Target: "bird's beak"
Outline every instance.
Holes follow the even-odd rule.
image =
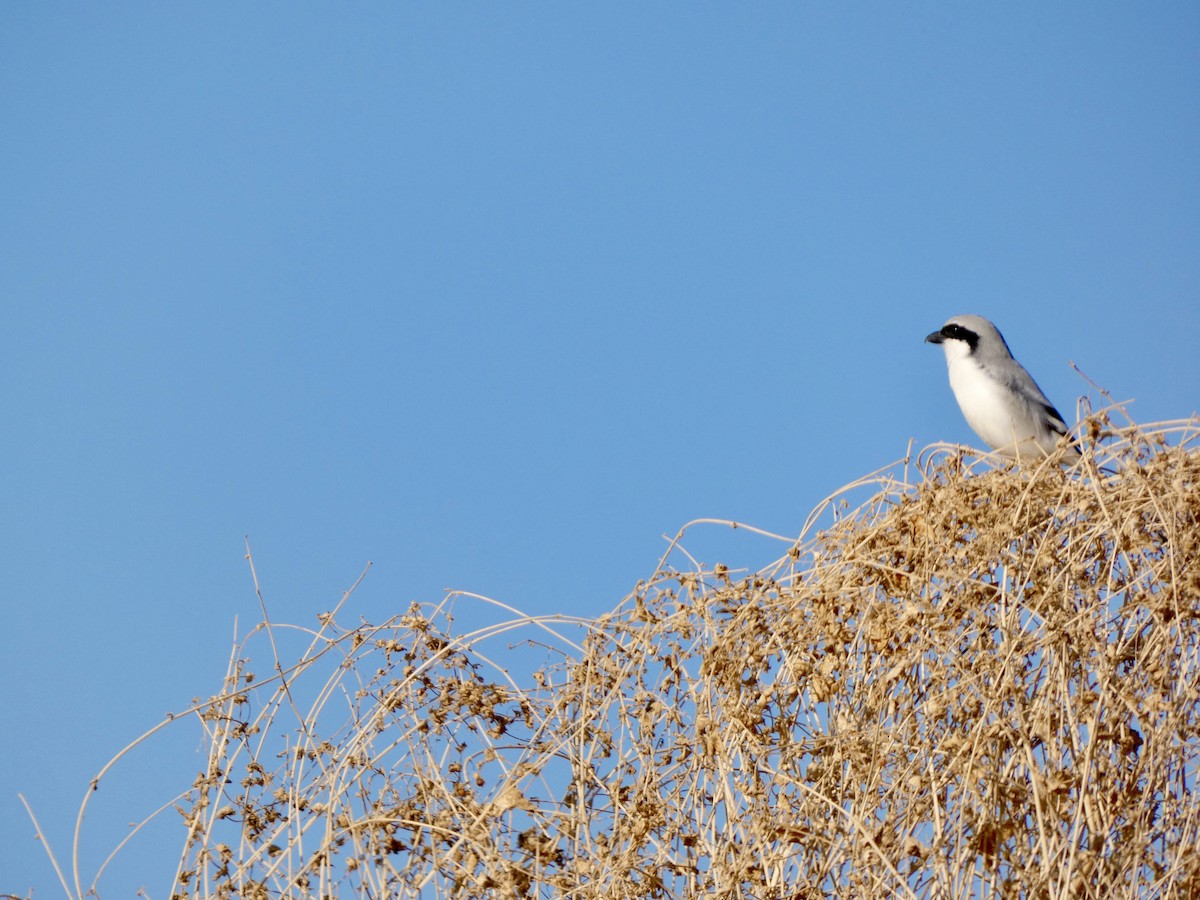
[[[940,330],[930,334],[925,338],[925,342],[937,344],[940,344],[944,342],[945,338]]]

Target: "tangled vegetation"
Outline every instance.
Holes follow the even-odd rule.
[[[479,597],[457,594],[379,625],[341,626],[341,608],[304,630],[264,622],[235,648],[223,691],[193,711],[205,730],[209,762],[177,808],[187,831],[173,898],[446,897],[686,898],[963,897],[1200,897],[1200,458],[1197,421],[1118,429],[1099,416],[1090,419],[1085,460],[1070,470],[1050,460],[1020,468],[941,447],[850,487],[871,496],[852,511],[835,495],[813,517],[829,526],[786,541],[777,562],[753,573],[695,562],[677,541],[656,574],[600,620],[523,617]],[[459,634],[454,613],[464,605],[498,613],[493,625]],[[261,672],[263,647],[273,648],[275,671]]]

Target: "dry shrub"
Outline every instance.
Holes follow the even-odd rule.
[[[210,763],[181,807],[190,835],[175,887],[176,897],[755,897],[1123,897],[1200,895],[1200,802],[1195,791],[1200,752],[1200,459],[1197,421],[1115,430],[1100,415],[1090,421],[1089,457],[1072,471],[1050,461],[1018,469],[944,448],[852,487],[873,491],[867,503],[792,546],[779,562],[753,574],[693,563],[680,548],[614,612],[598,620],[509,618],[463,635],[454,633],[456,595],[383,624],[342,630],[328,613],[289,665],[260,683],[250,676],[245,645],[236,649],[225,693],[197,708],[210,739]],[[281,628],[263,625],[282,661]],[[471,616],[498,607],[473,598]]]

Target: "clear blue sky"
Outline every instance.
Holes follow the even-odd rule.
[[[1018,4],[7,4],[0,14],[0,262],[3,485],[0,566],[6,652],[0,706],[0,892],[55,896],[55,880],[16,795],[27,796],[62,853],[91,775],[133,736],[220,685],[236,616],[249,625],[259,614],[241,544],[247,534],[274,618],[311,624],[374,561],[346,616],[379,620],[455,587],[535,612],[604,613],[653,570],[667,534],[696,516],[731,518],[794,535],[814,503],[843,484],[936,439],[975,443],[950,394],[941,352],[921,339],[955,312],[990,316],[1068,420],[1087,387],[1067,366],[1072,359],[1147,422],[1193,414],[1200,377],[1200,4]],[[195,733],[162,741],[99,791],[87,824],[87,873],[133,820],[187,784],[202,765]],[[140,884],[164,898],[182,834],[133,847],[105,885],[126,896]],[[713,534],[705,558],[736,566],[761,557],[742,535]]]

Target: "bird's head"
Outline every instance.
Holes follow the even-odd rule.
[[[971,356],[980,353],[984,355],[1000,354],[1011,357],[1009,349],[999,330],[988,319],[975,315],[960,315],[951,318],[938,330],[926,336],[925,342],[943,345],[948,358]]]

